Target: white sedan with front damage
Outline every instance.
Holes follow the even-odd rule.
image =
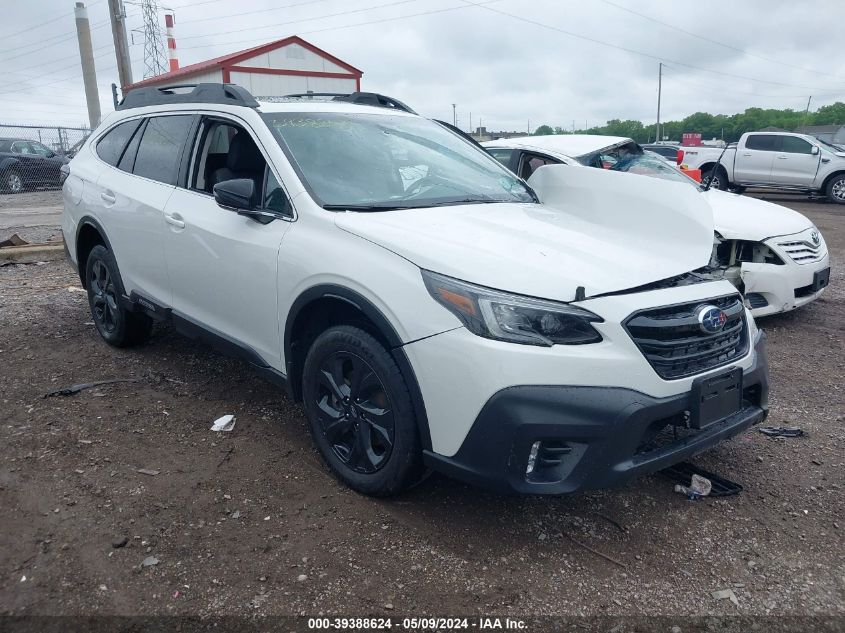
[[[714,248],[709,266],[695,272],[707,278],[720,277],[730,280],[744,295],[746,303],[756,317],[790,311],[817,299],[829,283],[830,269],[828,250],[822,235],[808,218],[783,206],[718,190],[703,188],[655,154],[644,150],[630,138],[593,135],[554,135],[504,139],[483,143],[486,150],[499,161],[527,181],[543,165],[557,164],[603,168],[683,182],[700,189],[713,211],[715,225]]]

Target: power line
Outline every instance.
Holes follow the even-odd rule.
[[[249,27],[233,30],[228,30],[192,36],[180,37],[180,41],[223,35],[248,31],[253,31],[299,23],[330,18],[357,13],[415,2],[420,0],[394,0],[394,1],[373,6],[312,17],[299,19],[257,27]]]
[[[74,12],[68,12],[60,15],[52,19],[46,21],[42,21],[24,29],[16,29],[15,31],[0,35],[0,39],[5,40],[31,31],[40,28],[58,21],[66,19],[73,16]],[[91,8],[104,0],[95,0],[88,4],[86,8]]]
[[[766,94],[745,90],[741,90],[731,87],[730,92],[744,95],[762,97],[788,99],[795,98],[806,99],[809,95],[808,93],[795,95],[773,94]],[[725,87],[711,84],[705,84],[693,82],[685,78],[674,76],[674,80],[693,85],[701,86],[714,91],[717,91],[724,95],[725,91]],[[821,96],[833,96],[845,94],[845,89],[840,90],[815,90],[813,94]],[[668,68],[675,73],[681,74],[683,71],[668,64],[664,63],[664,70]]]
[[[476,6],[497,14],[553,31],[578,39],[605,46],[658,61],[667,61],[677,65],[692,69],[749,81],[810,90],[815,92],[824,89],[760,79],[706,68],[684,63],[623,46],[607,42],[576,33],[557,27],[503,11],[468,0],[460,0],[468,6]]]
[[[470,5],[461,5],[440,9],[431,10],[398,16],[391,17],[372,20],[351,24],[299,32],[299,35],[307,35],[372,25],[402,20],[412,18],[466,9]],[[265,38],[250,38],[250,39],[224,43],[224,45],[232,45],[248,43],[254,43]],[[216,42],[215,44],[204,44],[186,47],[180,47],[180,50],[191,49],[206,48],[218,46]],[[485,5],[502,1],[500,0],[486,0],[473,6],[481,7]]]
[[[661,25],[698,39],[707,42],[768,62],[777,64],[799,70],[828,76],[845,80],[845,77],[814,69],[799,66],[753,53],[741,48],[700,35],[677,26],[638,12],[609,0],[599,0],[605,4],[637,16],[641,18]]]
[[[18,52],[17,54],[0,60],[3,63],[25,56],[33,54],[36,50],[39,51],[76,38],[76,33],[71,33],[60,36],[56,36],[60,39],[52,38],[20,47],[15,47],[4,51],[0,51],[0,54],[11,52]],[[107,19],[106,21],[95,24],[90,29],[92,32],[110,23]],[[32,50],[27,50],[23,52],[19,52],[22,48],[27,48],[33,46]],[[46,43],[52,39],[56,39],[51,43]]]
[[[283,9],[292,8],[321,3],[329,1],[330,0],[308,0],[303,2],[279,6],[275,6],[270,8],[224,15],[185,20],[180,19],[179,25],[199,23],[197,22],[226,19],[232,17],[239,17],[275,11]]]

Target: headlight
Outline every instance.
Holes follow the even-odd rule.
[[[487,338],[517,343],[544,346],[559,344],[575,345],[599,342],[603,339],[590,323],[604,321],[600,317],[586,310],[571,305],[501,292],[423,270],[423,279],[432,297],[458,317],[471,332]]]
[[[59,183],[63,185],[65,181],[68,177],[70,173],[70,169],[68,163],[61,164],[60,171]]]

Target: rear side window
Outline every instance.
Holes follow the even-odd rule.
[[[778,151],[779,137],[775,135],[750,135],[746,140],[746,148],[748,149],[766,151]]]
[[[113,128],[102,137],[98,142],[96,146],[96,153],[105,162],[113,166],[117,166],[125,147],[134,132],[140,123],[140,120],[132,120],[120,124]]]
[[[504,166],[509,168],[513,154],[515,150],[504,148],[490,148],[486,151],[494,158]]]
[[[135,159],[133,174],[171,185],[176,185],[181,156],[192,124],[193,115],[150,117],[143,132]]]

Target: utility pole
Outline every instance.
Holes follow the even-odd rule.
[[[812,98],[812,96],[811,95],[808,99],[807,108],[806,106],[805,114],[803,119],[802,124],[806,124],[806,120],[809,113],[810,106]]]
[[[658,94],[657,111],[656,133],[656,137],[655,141],[659,143],[661,139],[660,132],[660,113],[661,107],[662,85],[662,62],[659,62]]]
[[[471,134],[474,131],[472,125],[472,114],[473,113],[469,112],[469,129]]]
[[[454,103],[452,104],[453,108],[453,124],[456,128],[457,126],[457,121],[456,108],[456,104]]]
[[[76,2],[75,9],[75,18],[81,62],[83,74],[83,79],[90,125],[92,129],[98,125],[101,118],[101,113],[95,68],[89,22],[87,11],[83,2]]]
[[[125,24],[125,11],[122,0],[108,0],[108,4],[118,71],[119,80],[121,88],[131,85],[133,83],[131,66],[128,43]]]

